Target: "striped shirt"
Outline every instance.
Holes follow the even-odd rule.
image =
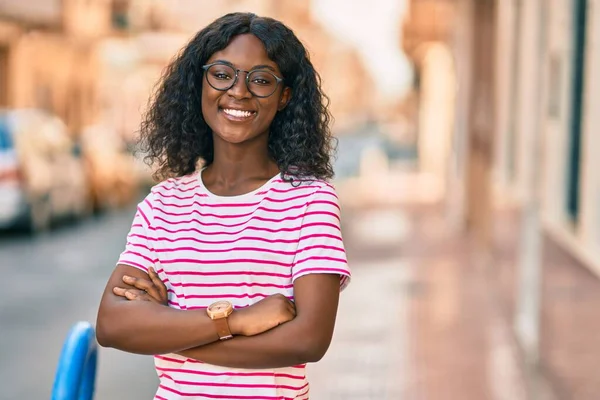
[[[181,310],[201,309],[218,300],[229,300],[236,308],[247,307],[270,295],[281,293],[293,300],[293,280],[305,275],[315,273],[339,274],[341,290],[348,284],[350,277],[340,227],[340,209],[335,189],[327,182],[320,180],[306,181],[293,186],[278,175],[256,190],[243,195],[226,197],[213,194],[203,184],[200,172],[188,176],[168,180],[155,186],[147,197],[139,204],[125,248],[118,262],[147,271],[153,265],[168,289],[170,306]],[[268,370],[231,369],[200,362],[175,354],[155,355],[155,367],[161,381],[155,399],[247,399],[258,400],[309,399],[309,389],[304,365]]]

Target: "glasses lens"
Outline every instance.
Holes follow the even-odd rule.
[[[215,64],[208,68],[206,72],[207,79],[210,85],[214,88],[218,90],[226,90],[230,88],[233,84],[235,79],[235,70],[231,67],[227,65],[221,64]]]
[[[276,77],[271,73],[267,71],[257,70],[251,72],[248,76],[248,87],[251,93],[259,97],[265,97],[269,96],[275,92],[278,83]]]

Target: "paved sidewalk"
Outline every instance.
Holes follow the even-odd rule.
[[[522,373],[510,331],[503,317],[497,310],[486,274],[473,263],[466,240],[448,228],[436,207],[413,206],[372,209],[344,209],[344,234],[354,279],[342,296],[334,340],[328,353],[321,362],[309,367],[309,377],[312,381],[311,400],[355,399],[466,400],[526,400]]]
[[[598,333],[600,329],[600,320],[597,313],[600,308],[600,279],[549,235],[545,235],[543,242],[541,312],[541,356],[541,370],[557,399],[574,400],[600,400],[600,372],[598,368],[600,357],[600,344]],[[496,251],[494,255],[496,267],[495,279],[500,290],[500,304],[508,318],[514,319],[516,270],[518,264],[519,214],[514,210],[498,211],[496,218]]]

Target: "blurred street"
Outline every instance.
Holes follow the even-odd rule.
[[[484,270],[478,267],[465,237],[453,234],[438,206],[418,204],[412,206],[359,209],[346,213],[346,240],[353,267],[353,283],[342,297],[338,326],[333,345],[325,359],[310,368],[316,399],[412,399],[517,400],[526,399],[524,378],[509,328],[495,303],[492,287]]]

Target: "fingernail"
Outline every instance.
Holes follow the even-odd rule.
[[[123,275],[123,279],[128,281],[132,279],[130,276],[125,275],[124,277]]]

